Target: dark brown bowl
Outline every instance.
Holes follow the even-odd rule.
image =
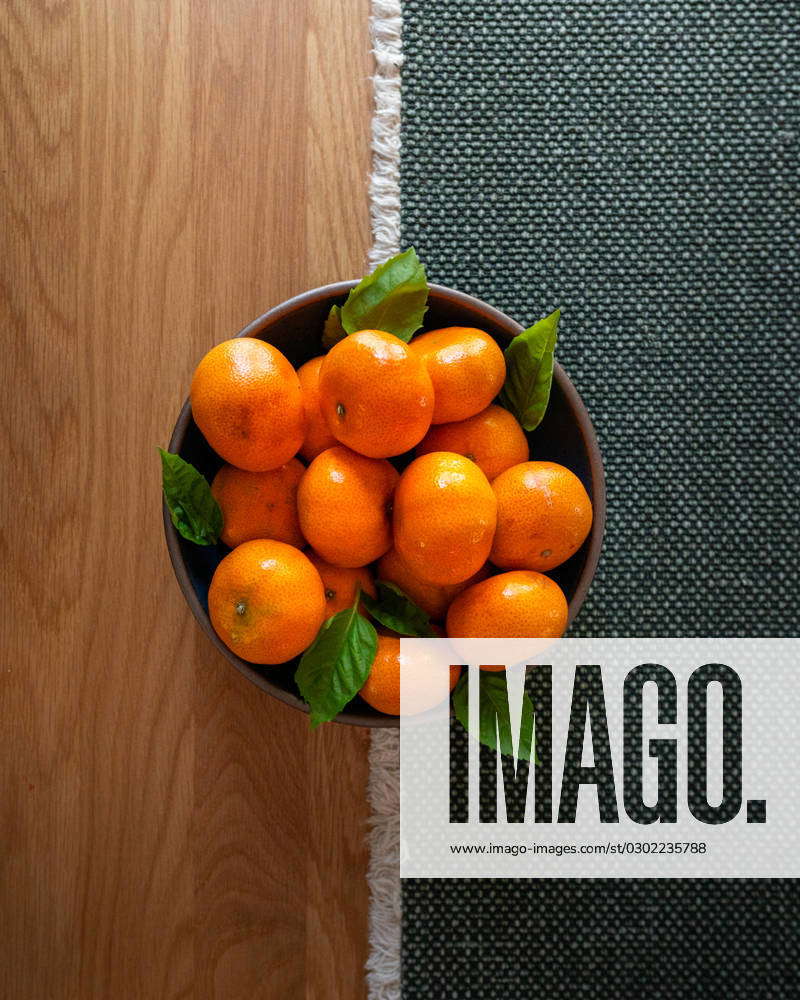
[[[556,363],[550,403],[544,420],[529,437],[532,457],[559,462],[574,471],[583,482],[593,502],[594,522],[589,538],[575,555],[550,574],[561,585],[569,602],[569,621],[573,620],[583,602],[598,563],[606,516],[605,482],[602,461],[593,426],[583,402],[561,366]],[[190,608],[212,643],[236,668],[266,692],[303,712],[308,710],[293,681],[297,660],[285,665],[260,667],[246,662],[232,653],[216,634],[209,620],[207,604],[208,589],[214,570],[228,550],[221,544],[215,547],[203,547],[184,541],[173,527],[165,504],[163,514],[168,548],[177,579]],[[276,345],[296,367],[321,353],[320,338],[324,321],[333,303],[341,303],[356,281],[346,281],[317,288],[282,303],[249,324],[237,336],[256,337]],[[503,346],[523,329],[506,315],[467,294],[431,284],[426,324],[428,330],[453,325],[477,327],[487,331]],[[181,411],[169,443],[169,450],[180,454],[210,480],[223,463],[206,442],[193,420],[188,399]],[[379,713],[356,697],[335,721],[371,727],[396,727],[399,719]]]

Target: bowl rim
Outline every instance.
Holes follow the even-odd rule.
[[[553,377],[578,418],[579,430],[586,446],[592,483],[594,519],[583,571],[569,605],[568,624],[573,621],[580,609],[595,575],[600,556],[606,521],[606,484],[601,452],[592,421],[581,396],[561,365],[555,361]],[[222,655],[257,687],[283,702],[308,714],[310,706],[299,696],[276,685],[229,649],[216,634],[191,582],[180,548],[179,535],[172,522],[166,503],[162,495],[162,515],[167,546],[171,563],[184,598],[203,631]],[[346,294],[361,279],[352,279],[323,285],[294,296],[268,310],[242,328],[232,339],[260,334],[267,326],[289,314],[299,307]],[[475,297],[439,284],[429,283],[429,289],[454,303],[477,309],[500,326],[519,334],[524,328],[506,314]],[[399,716],[376,716],[355,712],[350,714],[340,713],[332,721],[342,724],[374,728],[398,728]],[[169,440],[168,451],[179,451],[192,417],[190,400],[187,396]]]

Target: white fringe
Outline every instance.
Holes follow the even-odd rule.
[[[371,809],[370,830],[370,861],[368,871],[368,881],[370,889],[369,939],[369,955],[366,967],[369,1000],[400,1000],[401,897],[399,871],[399,731],[395,729],[373,729],[369,756],[370,772],[368,791]]]
[[[370,890],[369,955],[366,967],[369,1000],[400,1000],[401,897],[399,871],[399,731],[395,729],[373,729],[369,755],[370,769],[368,792],[371,811],[368,880]],[[376,70],[373,80],[375,108],[372,123],[372,168],[369,190],[373,243],[368,258],[371,270],[400,251],[400,196],[399,179],[400,157],[401,70],[402,60],[401,39],[402,21],[401,0],[372,0],[371,34]]]
[[[375,108],[372,123],[372,170],[369,189],[373,244],[368,256],[370,268],[374,268],[400,251],[400,191],[399,184],[400,150],[401,78],[402,52],[401,44],[402,24],[401,0],[372,0],[371,33],[376,69],[373,79]]]

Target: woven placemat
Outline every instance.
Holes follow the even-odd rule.
[[[798,628],[798,295],[798,5],[775,0],[534,2],[463,0],[404,0],[401,187],[402,244],[416,246],[433,280],[470,292],[528,323],[559,305],[564,309],[558,356],[584,397],[598,431],[608,479],[608,529],[599,574],[572,634],[663,636],[797,636]],[[586,998],[786,997],[798,995],[798,894],[794,883],[777,881],[573,881],[408,880],[403,887],[403,996],[411,998],[510,1000],[517,997]]]

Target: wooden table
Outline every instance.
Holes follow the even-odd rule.
[[[16,1000],[160,1000],[164,998],[363,998],[367,908],[365,832],[366,732],[339,725],[310,734],[307,717],[274,701],[239,676],[213,649],[192,618],[172,574],[161,530],[159,456],[202,353],[277,302],[314,285],[363,273],[369,237],[367,195],[371,90],[367,0],[7,0],[0,15],[2,94],[2,327],[4,342],[2,579],[4,620],[0,682],[0,873],[0,997]]]

